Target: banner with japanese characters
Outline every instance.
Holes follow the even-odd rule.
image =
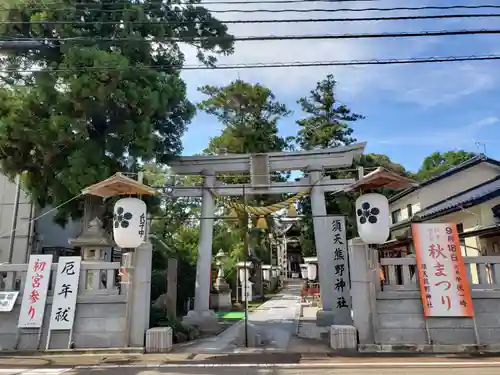
[[[70,256],[68,257],[60,257],[58,261],[57,275],[55,285],[50,321],[49,326],[49,330],[72,330],[76,308],[79,280],[81,265],[81,257],[77,256]]]
[[[53,254],[32,254],[30,257],[22,299],[21,308],[18,323],[18,328],[38,328],[42,327],[50,278]]]
[[[434,223],[432,224],[412,224],[412,233],[416,254],[421,296],[424,309],[424,316],[429,317],[473,317],[474,313],[467,275],[463,261],[459,239],[455,223]]]
[[[327,229],[331,234],[333,254],[333,261],[334,269],[332,270],[333,278],[333,285],[335,296],[336,324],[352,324],[349,277],[348,260],[348,253],[346,235],[345,216],[326,216]]]

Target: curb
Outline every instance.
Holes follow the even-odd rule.
[[[93,355],[141,355],[145,353],[144,348],[100,348],[78,349],[53,349],[36,351],[16,350],[6,350],[0,351],[0,357],[36,357],[59,356]]]
[[[428,354],[481,354],[486,353],[493,354],[495,353],[500,354],[500,344],[484,345],[469,344],[455,345],[444,345],[436,344],[438,345],[421,344],[417,345],[403,344],[360,344],[358,347],[358,353],[361,354],[407,354],[411,355]]]

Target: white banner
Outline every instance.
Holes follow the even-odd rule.
[[[18,324],[18,328],[38,328],[42,327],[48,289],[53,256],[50,254],[32,254],[30,257],[26,279],[22,297],[22,301]]]
[[[72,257],[60,257],[58,261],[57,275],[53,299],[50,322],[49,325],[49,330],[72,330],[75,315],[81,264],[81,257],[77,256]]]

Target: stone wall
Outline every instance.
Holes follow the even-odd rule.
[[[400,292],[379,292],[377,296],[377,319],[378,331],[376,337],[377,342],[383,344],[428,344],[430,339],[432,344],[440,345],[453,344],[476,344],[476,340],[473,320],[469,318],[443,318],[435,317],[424,319],[423,310],[420,294],[416,291]],[[494,291],[473,291],[472,293],[476,324],[481,344],[500,344],[500,292]]]
[[[150,250],[149,245],[145,245],[134,261],[136,269],[134,285],[117,283],[117,273],[120,267],[120,263],[105,262],[82,262],[72,340],[74,348],[113,348],[129,346],[140,347],[144,346],[144,337],[145,331],[149,326],[149,305],[143,298],[149,298],[150,284],[147,279],[150,272],[151,262],[143,262],[150,259]],[[0,265],[0,291],[9,291],[16,290],[20,292],[12,312],[0,312],[0,350],[42,350],[46,349],[49,322],[52,304],[52,291],[56,282],[55,272],[57,264],[52,265],[52,276],[45,308],[43,329],[26,329],[18,330],[17,325],[28,264],[13,264],[11,265]],[[51,331],[50,349],[67,349],[69,341],[69,331]],[[128,297],[133,296],[133,304],[129,309],[130,319],[127,323],[127,288],[131,289]],[[141,268],[145,269],[143,273]]]
[[[369,249],[360,240],[352,240],[349,247],[351,282],[351,290],[354,324],[358,331],[360,344],[423,345],[427,344],[444,345],[476,344],[477,339],[473,320],[469,318],[454,318],[434,317],[425,319],[419,289],[414,271],[416,262],[415,258],[398,258],[382,259],[379,265],[375,250]],[[500,256],[481,256],[479,257],[464,257],[475,313],[475,322],[480,345],[500,344],[500,271]],[[379,271],[381,265],[386,269],[386,280],[381,284]]]
[[[79,296],[77,303],[75,321],[72,340],[75,348],[114,348],[126,346],[126,309],[125,296],[121,295],[104,296]],[[17,326],[21,300],[19,296],[12,312],[0,312],[0,350],[33,350],[46,349],[48,323],[51,312],[52,298],[48,298],[47,304],[44,316],[44,322],[42,334],[39,339],[39,329],[28,329],[18,330]],[[69,331],[52,331],[50,345],[50,349],[68,349]]]

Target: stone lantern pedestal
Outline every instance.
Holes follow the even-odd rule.
[[[217,292],[211,294],[211,298],[212,308],[216,309],[219,311],[231,311],[232,305],[231,294],[231,290],[224,277],[224,271],[223,267],[224,261],[226,257],[223,251],[219,250],[215,257],[216,257],[216,264],[218,268],[218,272],[216,280],[214,286],[214,290]]]

